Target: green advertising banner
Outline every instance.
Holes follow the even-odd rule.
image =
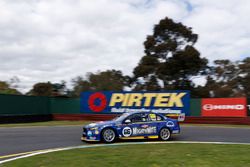
[[[80,114],[80,98],[50,98],[50,110],[51,114]]]
[[[0,95],[0,115],[10,116],[25,115],[45,115],[50,114],[49,105],[50,100],[49,99],[48,97],[29,96],[13,95]]]
[[[190,116],[201,116],[201,99],[197,99],[199,98],[195,99],[191,99],[190,102]]]

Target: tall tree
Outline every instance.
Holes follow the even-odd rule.
[[[144,49],[145,54],[140,61],[137,67],[133,70],[134,76],[135,89],[148,90],[163,89],[189,89],[194,86],[190,77],[202,74],[206,70],[207,61],[205,58],[201,58],[199,53],[193,46],[196,42],[198,38],[198,35],[192,32],[191,28],[185,26],[181,23],[176,23],[171,19],[166,17],[166,18],[161,20],[158,24],[154,26],[153,35],[149,35],[144,43],[145,51]]]
[[[51,96],[55,97],[60,96],[68,96],[67,93],[66,83],[65,81],[61,81],[61,83],[53,83],[49,82],[45,83],[43,82],[34,84],[32,89],[27,93],[27,95],[42,96]]]
[[[113,70],[106,70],[108,71],[104,71],[95,73],[88,73],[88,76],[87,74],[86,79],[81,78],[83,77],[78,77],[75,79],[73,79],[73,87],[74,85],[73,92],[73,96],[79,96],[81,92],[86,91],[118,91],[123,90],[125,86],[127,86],[129,81],[129,77],[128,76],[124,76],[121,71]]]
[[[90,86],[90,82],[89,81],[84,79],[83,77],[79,76],[77,77],[73,79],[72,78],[73,90],[70,92],[70,96],[77,97],[79,97],[81,93],[82,92],[86,91],[90,91],[91,90]]]
[[[40,96],[52,96],[53,90],[53,85],[49,82],[45,83],[37,83],[34,85],[32,90],[28,93],[29,95]]]

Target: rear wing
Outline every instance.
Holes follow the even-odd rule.
[[[178,122],[182,122],[185,121],[185,113],[181,113],[179,114],[165,114],[165,116],[170,118],[178,120]]]
[[[160,112],[150,111],[153,113],[158,113],[170,118],[175,119],[179,120],[178,121],[178,122],[182,122],[185,121],[185,113],[164,113]]]

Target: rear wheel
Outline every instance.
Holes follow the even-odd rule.
[[[103,142],[107,143],[111,143],[115,141],[116,137],[116,135],[113,129],[109,128],[107,128],[103,130],[102,133],[102,138]]]
[[[162,128],[159,133],[159,139],[160,139],[164,141],[166,141],[170,139],[171,135],[171,133],[169,129],[167,128]]]

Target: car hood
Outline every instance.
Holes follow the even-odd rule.
[[[113,125],[117,122],[114,121],[99,121],[101,122],[97,122],[91,123],[85,126],[85,128],[100,127],[104,126]]]

